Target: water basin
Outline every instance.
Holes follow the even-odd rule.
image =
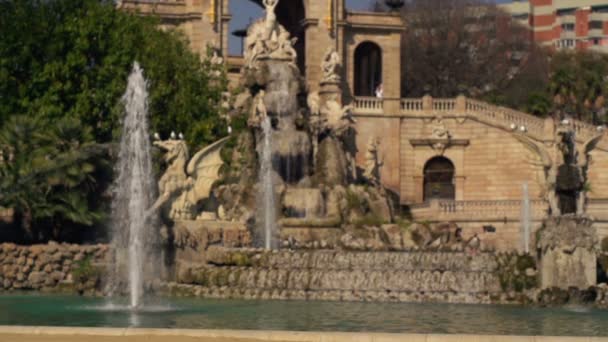
[[[166,298],[147,301],[147,305],[134,312],[128,309],[128,298],[111,304],[107,299],[72,296],[34,295],[0,295],[0,325],[32,325],[85,327],[118,327],[271,330],[367,332],[512,335],[587,336],[608,336],[608,311],[583,307],[545,308],[516,306],[478,305],[363,303],[276,301],[210,300],[184,298]]]

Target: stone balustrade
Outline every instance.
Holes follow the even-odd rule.
[[[383,99],[374,97],[357,97],[354,101],[354,108],[356,113],[375,114],[383,114],[384,112]]]
[[[522,211],[522,201],[516,200],[460,201],[443,200],[434,200],[418,205],[412,207],[412,214],[419,219],[423,220],[444,221],[467,221],[474,217],[476,221],[483,221],[504,220],[505,218],[509,220],[520,220]],[[547,208],[547,203],[543,200],[530,200],[531,210],[531,219],[536,220],[541,220],[546,216]]]
[[[409,99],[405,98],[407,99],[401,99],[400,110],[401,112],[406,113],[413,113],[422,112],[424,108],[423,107],[423,103],[422,99]]]
[[[454,99],[435,99],[432,101],[433,111],[436,112],[451,112],[455,110],[456,108],[456,100]]]
[[[387,103],[392,103],[394,99],[386,99],[371,97],[355,97],[352,103],[354,115],[395,116],[434,116],[439,115],[465,117],[473,118],[481,122],[507,130],[524,129],[527,134],[540,141],[553,140],[553,121],[539,118],[529,114],[508,108],[494,105],[481,101],[462,96],[455,98],[433,98],[429,96],[421,98],[407,98],[399,99],[398,109]],[[596,126],[576,120],[571,120],[571,124],[579,140],[583,142],[595,136],[598,132]],[[608,139],[600,142],[600,148],[608,149]]]

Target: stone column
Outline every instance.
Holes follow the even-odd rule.
[[[424,95],[422,99],[423,111],[426,113],[431,112],[433,109],[433,98],[429,95]]]

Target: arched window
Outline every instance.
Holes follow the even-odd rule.
[[[449,159],[442,157],[435,157],[427,162],[424,168],[424,200],[427,201],[433,199],[442,199],[455,200],[455,194],[454,177],[455,171],[453,163]]]
[[[382,52],[380,48],[377,44],[370,42],[363,42],[356,49],[354,59],[355,81],[354,90],[355,96],[375,96],[375,90],[382,82]]]

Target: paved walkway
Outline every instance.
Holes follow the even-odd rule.
[[[285,342],[396,342],[400,341],[409,342],[608,342],[608,338],[570,337],[498,336],[464,335],[427,335],[364,333],[346,333],[255,331],[221,330],[150,329],[114,328],[68,328],[46,327],[18,327],[0,326],[0,342],[258,342],[262,341]]]

